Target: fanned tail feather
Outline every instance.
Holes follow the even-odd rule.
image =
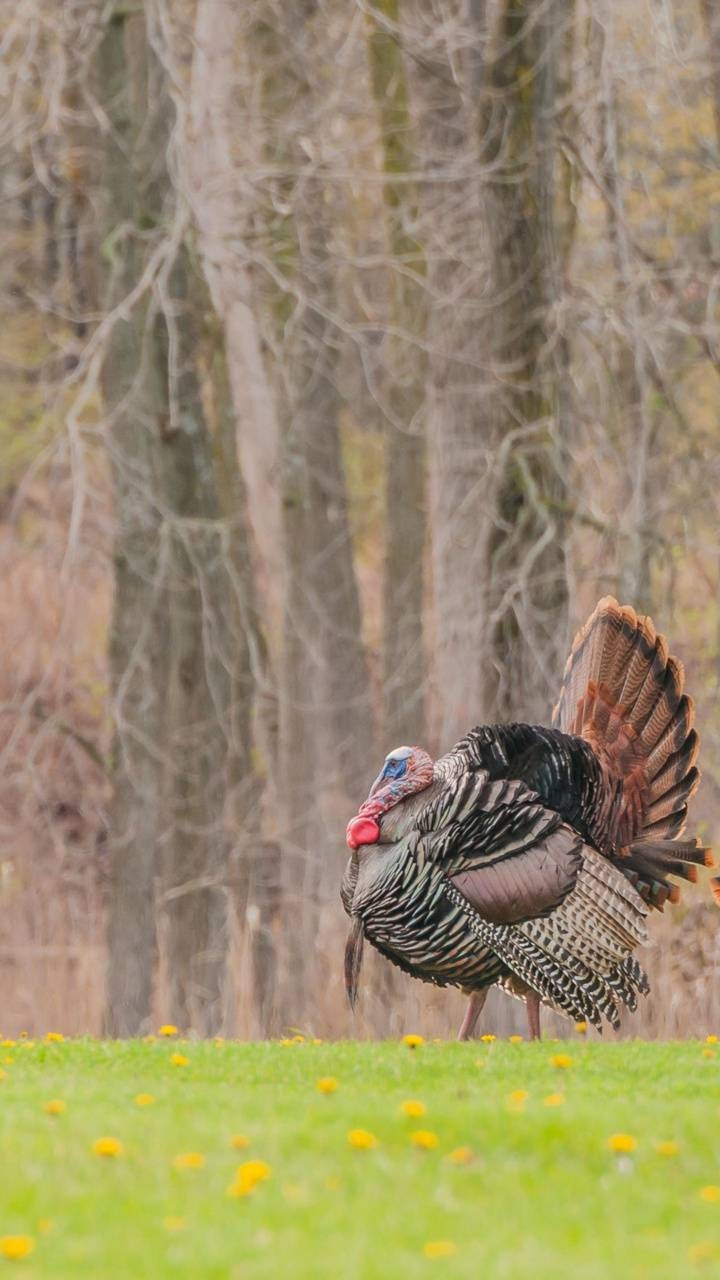
[[[711,854],[699,841],[680,840],[686,822],[688,803],[701,778],[695,764],[699,746],[692,699],[684,693],[684,671],[681,663],[669,653],[665,638],[657,633],[651,620],[605,596],[576,637],[565,670],[559,699],[553,713],[553,723],[565,732],[581,736],[589,742],[600,759],[609,780],[621,793],[613,814],[613,840],[619,852],[615,862],[648,905],[661,909],[667,900],[676,901],[680,890],[667,876],[693,881],[697,876],[696,866],[713,865]]]

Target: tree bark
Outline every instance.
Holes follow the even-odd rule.
[[[174,167],[174,112],[168,88],[168,68],[162,65],[145,27],[152,15],[118,9],[109,18],[102,72],[109,87],[108,116],[118,126],[112,137],[122,155],[111,194],[114,236],[122,236],[119,301],[146,275],[146,289],[133,302],[128,321],[116,318],[105,364],[105,383],[112,424],[110,442],[115,464],[118,572],[111,652],[115,685],[124,691],[138,666],[135,734],[153,747],[141,787],[126,781],[133,761],[118,766],[112,818],[114,880],[111,907],[111,980],[108,1021],[115,1031],[134,1032],[147,1013],[150,989],[153,881],[161,883],[161,942],[167,980],[166,1017],[206,1035],[218,1031],[224,1019],[229,831],[225,805],[229,763],[250,769],[250,694],[235,661],[226,529],[218,498],[217,481],[196,366],[200,335],[193,318],[205,308],[205,288],[194,274],[182,210],[168,170]],[[128,584],[128,545],[141,557]],[[130,843],[133,856],[121,860]],[[123,987],[134,989],[126,1001]]]
[[[620,595],[641,612],[649,612],[652,606],[652,536],[653,518],[650,473],[655,440],[655,428],[650,407],[651,385],[648,368],[648,353],[643,336],[643,305],[639,282],[634,270],[625,211],[625,198],[620,169],[621,144],[611,58],[614,15],[611,5],[593,19],[593,42],[598,60],[601,134],[601,171],[610,200],[607,206],[608,236],[620,293],[618,308],[622,321],[622,330],[615,352],[618,430],[619,439],[628,446],[626,487],[628,498],[620,523],[617,575]]]
[[[239,5],[225,5],[222,22],[218,21],[217,0],[198,0],[196,11],[187,144],[188,193],[199,232],[199,248],[214,307],[223,327],[228,374],[236,420],[237,448],[245,479],[245,490],[250,522],[259,552],[266,624],[276,625],[281,614],[280,585],[281,516],[278,481],[280,437],[275,393],[269,379],[255,312],[252,279],[240,249],[253,215],[233,146],[237,146],[237,123],[233,108],[239,69],[247,71],[242,40],[249,20]]]
[[[223,629],[222,653],[229,680],[229,751],[227,771],[228,794],[226,803],[233,839],[231,858],[231,881],[235,888],[235,902],[241,932],[248,931],[251,968],[250,985],[255,1022],[260,1033],[267,1036],[276,1030],[275,1011],[277,991],[277,937],[279,930],[281,860],[279,843],[265,835],[265,829],[277,831],[271,816],[277,812],[277,699],[274,674],[270,671],[264,636],[257,611],[254,575],[247,524],[246,488],[238,460],[235,421],[224,350],[221,342],[216,344],[212,367],[215,414],[213,440],[219,504],[224,517],[224,557],[230,580]],[[264,765],[263,775],[254,767],[252,746],[255,741]],[[258,731],[253,733],[253,709]]]
[[[388,345],[389,381],[386,410],[385,513],[385,553],[383,595],[383,735],[388,750],[393,743],[421,743],[424,739],[425,656],[423,642],[423,569],[425,534],[425,445],[422,418],[426,369],[425,349],[427,317],[424,255],[415,230],[419,214],[416,186],[406,180],[418,164],[413,148],[413,127],[409,110],[407,76],[399,39],[399,0],[379,0],[371,15],[368,49],[371,83],[378,116],[385,180],[383,192],[387,216],[387,239],[392,275],[391,330],[395,336]]]
[[[464,65],[461,49],[467,46],[467,24],[460,21],[442,37],[426,17],[422,5],[415,4],[412,11],[417,34],[412,83],[416,99],[426,178],[423,182],[423,213],[429,292],[427,409],[431,523],[433,676],[437,703],[433,737],[436,749],[445,749],[473,724],[488,718],[489,605],[487,571],[488,547],[492,524],[495,442],[491,418],[490,373],[484,350],[488,325],[488,238],[473,121],[476,64],[483,63],[480,41],[472,64]]]
[[[554,697],[566,635],[567,593],[563,520],[564,494],[562,447],[558,425],[558,368],[548,354],[552,347],[553,151],[547,137],[556,102],[547,78],[557,53],[559,9],[507,2],[487,13],[484,4],[472,7],[473,46],[450,65],[441,61],[427,109],[435,160],[441,152],[450,158],[458,194],[451,201],[441,189],[430,210],[435,236],[428,258],[433,298],[430,427],[433,479],[433,552],[437,678],[441,703],[440,738],[446,744],[479,720],[546,717]]]
[[[720,9],[717,4],[716,0],[701,0],[701,6],[708,34],[711,88],[717,138],[720,144]]]
[[[361,616],[352,556],[339,432],[339,401],[333,375],[334,337],[326,317],[332,310],[332,272],[327,256],[321,206],[303,207],[295,213],[302,251],[297,260],[301,296],[292,343],[285,348],[286,372],[291,391],[285,417],[283,493],[285,566],[284,583],[285,612],[280,680],[280,738],[279,773],[284,814],[284,898],[287,951],[284,1021],[297,1020],[313,990],[315,978],[311,940],[316,935],[320,904],[337,890],[323,875],[324,851],[335,848],[368,774],[372,739],[368,678],[361,636]]]
[[[115,496],[114,587],[109,656],[115,730],[112,797],[109,814],[110,883],[106,1030],[111,1035],[134,1036],[146,1027],[150,1015],[155,951],[154,893],[162,768],[163,638],[158,582],[159,570],[160,514],[157,498],[160,428],[165,408],[158,351],[146,299],[113,325],[103,367],[103,390],[108,419],[107,436]],[[154,107],[143,16],[118,10],[111,14],[99,53],[99,77],[109,124],[106,155],[108,206],[106,233],[110,246],[109,307],[118,306],[136,283],[145,257],[137,227],[141,219],[157,217],[160,197],[153,180],[153,128],[142,132]]]
[[[266,231],[272,283],[263,292],[268,347],[274,352],[273,373],[281,424],[283,543],[283,615],[279,681],[279,783],[283,853],[284,964],[281,1018],[297,1024],[312,997],[315,983],[314,945],[322,903],[336,896],[336,883],[322,873],[371,770],[372,727],[368,673],[361,631],[361,616],[348,514],[340,434],[341,400],[335,383],[341,332],[334,320],[337,308],[326,185],[317,158],[322,147],[323,85],[329,66],[322,9],[311,0],[291,12],[267,3],[259,13],[251,52],[261,70],[264,116],[274,120],[280,144],[273,149],[274,178],[267,183],[267,202],[257,215]]]
[[[564,660],[567,637],[568,592],[564,520],[565,486],[561,406],[563,391],[562,344],[551,314],[560,297],[555,223],[557,199],[555,132],[558,94],[557,75],[565,25],[572,20],[572,7],[553,0],[540,11],[534,4],[509,0],[502,6],[493,59],[487,77],[490,101],[480,92],[479,120],[485,159],[497,163],[497,172],[486,180],[492,294],[498,301],[494,317],[495,341],[491,346],[495,429],[501,462],[488,565],[491,588],[491,718],[545,720],[555,699]]]
[[[160,496],[167,514],[163,532],[165,602],[167,607],[163,867],[163,934],[167,948],[168,1014],[179,1026],[214,1035],[224,1022],[223,996],[227,946],[227,884],[228,834],[225,807],[228,753],[231,736],[228,715],[239,714],[232,695],[248,696],[235,685],[226,619],[230,587],[210,439],[202,405],[195,363],[199,335],[192,318],[199,310],[200,281],[193,281],[187,247],[181,244],[170,274],[160,324],[168,391],[168,420],[162,444],[163,474]],[[247,735],[241,744],[249,751]]]

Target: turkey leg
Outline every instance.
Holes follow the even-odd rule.
[[[533,1040],[541,1038],[540,1024],[540,996],[531,990],[526,997],[526,1006],[528,1026],[529,1038]]]
[[[475,1028],[477,1021],[484,1006],[487,996],[487,989],[476,991],[471,993],[465,1015],[457,1036],[458,1041],[466,1041],[470,1039]]]

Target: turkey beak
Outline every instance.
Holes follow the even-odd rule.
[[[359,980],[362,962],[364,935],[363,922],[360,916],[356,915],[353,919],[345,950],[345,987],[351,1009],[355,1009],[357,998]]]
[[[385,780],[383,770],[374,781],[369,791],[367,799],[369,800],[381,787]]]

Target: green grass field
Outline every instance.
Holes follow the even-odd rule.
[[[720,1277],[720,1045],[625,1043],[426,1043],[413,1050],[399,1043],[189,1043],[159,1038],[152,1042],[4,1042],[0,1059],[0,1274],[34,1277],[151,1278],[361,1277],[365,1280],[433,1276],[523,1280]],[[267,1163],[270,1173],[245,1194],[262,1165],[237,1175],[238,1167],[250,1159]],[[357,1149],[347,1139],[354,1128],[372,1133],[377,1145]],[[123,1145],[116,1156],[95,1154],[95,1140],[110,1137]],[[608,1140],[620,1133],[637,1142],[629,1153],[613,1152]],[[31,1237],[33,1250],[20,1260],[1,1257],[25,1246],[14,1237]],[[424,1103],[426,1114],[410,1117],[400,1109],[408,1099]],[[337,1090],[322,1095],[316,1081],[334,1076]],[[178,1168],[176,1157],[196,1154],[205,1159]],[[412,1143],[417,1130],[429,1132],[425,1148]],[[44,1109],[51,1100],[66,1104],[55,1116]],[[246,1150],[232,1147],[239,1135],[249,1140]],[[553,1065],[555,1055],[569,1055],[570,1064]],[[188,1061],[173,1066],[173,1053]]]

